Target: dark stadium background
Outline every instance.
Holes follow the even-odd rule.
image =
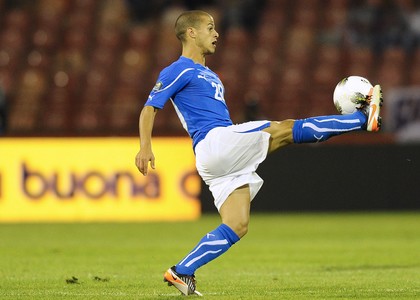
[[[207,59],[208,66],[219,74],[226,88],[226,97],[234,123],[266,118],[276,120],[336,113],[332,100],[332,92],[337,82],[347,75],[359,75],[382,85],[386,104],[383,111],[384,129],[380,134],[356,133],[329,141],[321,145],[293,146],[274,155],[261,165],[260,172],[266,183],[254,206],[256,210],[313,210],[420,209],[420,203],[420,41],[420,4],[415,0],[384,1],[312,0],[137,1],[87,0],[0,0],[0,134],[5,137],[22,137],[137,136],[139,112],[161,69],[180,55],[180,46],[173,33],[173,23],[180,11],[187,9],[204,9],[215,17],[220,35],[217,53]],[[154,134],[158,136],[186,136],[172,108],[168,106],[157,115]],[[207,188],[202,186],[203,211],[214,211]]]

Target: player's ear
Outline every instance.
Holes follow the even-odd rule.
[[[187,34],[189,37],[194,39],[196,36],[196,32],[194,28],[192,27],[188,27],[187,30]]]

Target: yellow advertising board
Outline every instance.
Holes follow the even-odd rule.
[[[153,147],[156,160],[156,169],[149,172],[148,176],[143,176],[137,169],[134,162],[140,144],[136,138],[3,138],[0,141],[0,222],[65,221],[161,221],[194,220],[200,216],[200,203],[198,198],[201,182],[195,170],[195,162],[190,138],[154,138]]]

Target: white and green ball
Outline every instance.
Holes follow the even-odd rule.
[[[366,102],[373,88],[372,84],[366,78],[359,76],[350,76],[343,79],[339,82],[335,88],[333,95],[333,101],[335,106],[340,114],[350,114],[355,112],[359,108],[366,104]]]

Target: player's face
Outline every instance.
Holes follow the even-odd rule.
[[[198,47],[202,50],[203,54],[212,54],[215,52],[216,48],[217,39],[219,36],[218,32],[215,30],[215,26],[213,18],[211,16],[207,16],[202,18],[202,22],[197,30],[197,34],[196,41]]]

